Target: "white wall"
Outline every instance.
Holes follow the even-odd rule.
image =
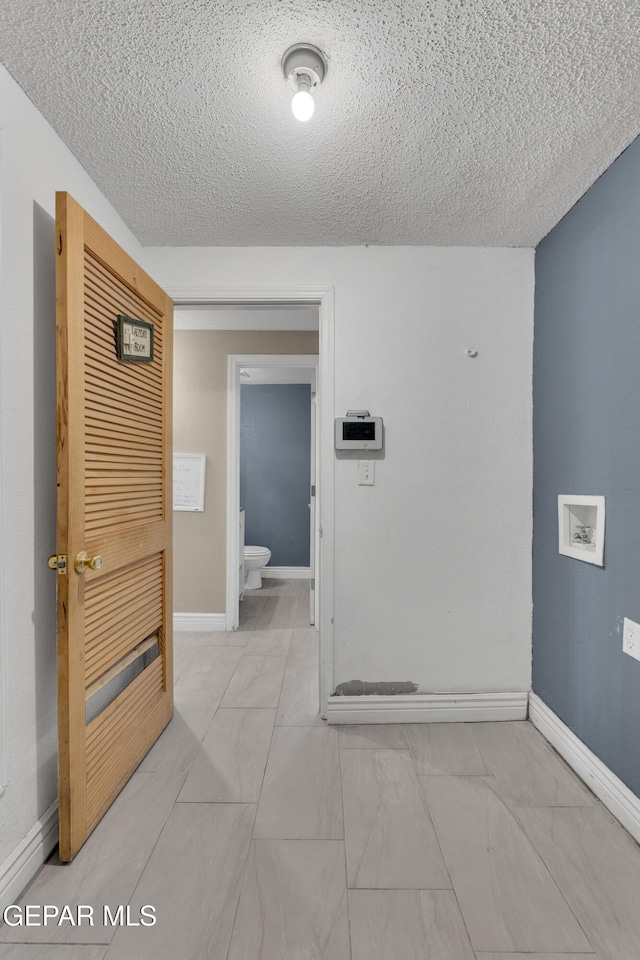
[[[365,408],[385,419],[385,458],[376,463],[376,486],[358,487],[354,459],[336,459],[335,685],[347,680],[410,680],[427,692],[519,692],[530,688],[531,596],[531,413],[533,309],[533,251],[510,248],[146,248],[147,262],[168,291],[257,287],[335,287],[335,416],[351,408]],[[479,350],[476,360],[466,356],[468,346]]]
[[[4,615],[0,619],[6,655],[7,788],[0,800],[0,890],[4,871],[12,871],[16,850],[57,797],[57,764],[55,576],[46,566],[47,556],[55,550],[55,251],[55,190],[68,190],[133,256],[140,257],[142,248],[63,144],[4,69],[0,66],[1,191],[0,196],[0,364],[2,463],[2,534]]]

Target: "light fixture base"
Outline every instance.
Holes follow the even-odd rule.
[[[309,93],[314,94],[318,86],[322,83],[328,68],[328,62],[325,54],[316,46],[306,43],[295,43],[285,51],[281,62],[283,73],[292,91],[297,93],[300,77],[308,77]]]

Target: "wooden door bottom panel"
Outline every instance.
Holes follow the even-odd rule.
[[[98,716],[86,727],[87,787],[87,831],[93,828],[139,764],[168,722],[171,715],[171,697],[164,689],[164,672],[162,658],[158,657]]]
[[[103,763],[106,751],[110,750],[126,730],[126,726],[132,717],[140,716],[163,688],[163,665],[161,659],[157,658],[150,664],[99,714],[85,726],[86,765],[87,781],[94,781]]]

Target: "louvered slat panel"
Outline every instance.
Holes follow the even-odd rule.
[[[94,658],[97,654],[97,648],[102,644],[108,645],[112,643],[112,638],[122,632],[128,623],[133,621],[140,609],[155,608],[159,583],[155,577],[144,585],[144,596],[133,599],[123,591],[120,595],[122,606],[118,607],[114,603],[96,610],[95,618],[87,625],[85,641],[89,656]],[[100,635],[106,633],[110,634],[109,638]],[[114,657],[113,662],[117,661],[120,657]],[[138,637],[139,642],[145,637]]]
[[[88,828],[92,829],[108,807],[113,797],[127,780],[158,735],[158,727],[162,725],[163,712],[166,708],[163,702],[163,662],[158,657],[126,689],[123,693],[88,725],[86,739],[87,775],[87,816]]]
[[[134,624],[139,620],[142,613],[151,617],[149,629],[153,631],[158,608],[159,588],[155,587],[149,591],[145,598],[134,611],[120,611],[117,616],[110,614],[103,620],[96,620],[90,637],[87,638],[87,670],[90,662],[92,670],[94,662],[109,660],[106,670],[119,661],[124,653],[136,646],[149,634],[146,627],[141,633],[134,628]],[[114,645],[120,646],[125,643],[124,637],[130,635],[136,640],[126,650],[120,651],[116,655],[111,651]],[[88,687],[95,678],[94,676],[87,684]]]
[[[94,437],[92,442],[85,443],[85,456],[98,455],[127,455],[121,451],[121,440],[117,437],[110,434],[109,436]],[[138,443],[138,453],[145,458],[149,456],[158,457],[154,442],[141,437]]]
[[[147,705],[153,701],[158,682],[162,683],[162,667],[155,659],[145,670],[129,684],[127,688],[92,721],[86,726],[86,735],[88,752],[87,763],[88,780],[94,779],[104,761],[105,755],[111,748],[110,738],[117,735],[121,729],[129,723],[131,717],[138,712],[140,705]],[[158,672],[160,677],[153,677]]]
[[[133,468],[138,476],[157,476],[158,464],[152,458],[146,459],[139,458],[135,460],[123,458],[119,459],[115,457],[103,458],[98,456],[94,457],[86,456],[85,460],[87,476],[99,476],[101,471],[108,470],[111,475],[130,475]]]
[[[154,507],[153,511],[138,511],[133,520],[129,520],[128,516],[119,514],[116,522],[112,517],[108,517],[85,524],[86,530],[90,533],[92,537],[104,537],[109,536],[115,532],[137,526],[141,526],[150,521],[160,519],[158,512]]]
[[[156,499],[153,494],[148,492],[145,486],[144,491],[126,490],[123,494],[119,491],[117,495],[117,503],[113,504],[111,498],[98,496],[87,498],[86,507],[86,512],[96,520],[100,519],[97,514],[101,514],[105,517],[110,516],[120,516],[122,511],[126,511],[133,507],[140,507],[148,510],[155,509]]]
[[[134,615],[138,606],[146,601],[148,595],[156,590],[157,586],[161,584],[162,565],[135,564],[133,568],[128,568],[130,577],[136,576],[135,580],[114,580],[109,583],[109,589],[90,597],[91,602],[87,609],[87,615],[85,619],[85,642],[89,650],[103,623],[115,627],[118,622]],[[95,581],[100,584],[100,578]]]
[[[104,362],[101,357],[93,362],[89,361],[85,365],[87,389],[101,396],[114,395],[122,400],[122,389],[129,390],[134,377],[128,373],[126,368],[113,371],[109,368],[107,373],[99,367],[104,367]],[[144,380],[138,379],[135,385],[135,393],[138,405],[142,403],[154,412],[161,411],[161,397],[158,389],[158,385]]]
[[[116,507],[108,510],[105,508],[97,509],[95,513],[87,513],[87,522],[93,528],[102,530],[105,524],[111,524],[115,522],[122,522],[126,517],[130,516],[132,510],[137,514],[136,519],[140,519],[143,515],[152,517],[156,515],[157,511],[155,504],[147,504],[132,502],[125,506]]]
[[[85,312],[85,328],[92,336],[96,356],[103,356],[108,360],[113,354],[116,348],[116,326],[114,314],[105,308],[103,312],[93,311]],[[145,363],[142,370],[134,366],[134,377],[143,382],[150,382],[159,381],[161,377],[154,363]]]
[[[101,356],[109,360],[116,351],[116,315],[105,307],[101,312],[94,308],[85,313],[85,329],[92,337],[96,357]],[[133,376],[137,380],[143,382],[156,382],[161,380],[160,372],[154,363],[145,362],[141,367],[134,366]],[[162,345],[154,333],[154,358],[162,360]]]
[[[89,536],[107,533],[133,521],[139,523],[163,517],[162,374],[162,338],[157,316],[146,304],[85,253],[85,421],[87,454],[85,480],[86,532]],[[117,359],[115,332],[116,316],[123,311],[134,318],[154,323],[154,361],[150,363],[123,363]]]
[[[107,409],[134,418],[143,415],[151,420],[161,423],[162,419],[162,413],[160,408],[138,393],[127,395],[122,394],[117,384],[106,380],[100,382],[92,378],[90,369],[87,369],[85,396],[88,410],[94,409]]]
[[[102,471],[108,470],[110,475],[121,475],[130,476],[133,468],[138,476],[144,476],[151,475],[157,478],[158,466],[158,461],[152,457],[146,458],[140,455],[137,459],[114,456],[105,457],[97,456],[85,456],[86,471],[89,478],[94,475],[97,479]]]
[[[158,554],[142,562],[87,582],[85,590],[85,687],[89,686],[150,634],[162,626],[162,555]]]
[[[98,337],[106,343],[115,343],[115,326],[112,331],[109,326],[104,326],[102,322],[105,318],[111,321],[116,301],[109,302],[103,298],[101,291],[94,288],[88,287],[86,293],[85,300],[86,322],[93,324]],[[162,332],[158,330],[157,343],[162,344]],[[140,318],[145,319],[142,312],[136,308],[136,312],[140,314]],[[155,317],[146,318],[154,323]],[[120,308],[117,312],[122,313],[124,308]]]
[[[98,261],[92,255],[89,251],[85,251],[85,290],[99,292],[101,301],[107,303],[112,307],[116,307],[118,313],[129,310],[131,316],[135,315],[140,319],[154,323],[158,318],[158,313],[143,298],[139,296],[118,278],[117,278]]]
[[[139,443],[144,443],[147,447],[157,450],[158,441],[161,436],[161,426],[155,423],[142,426],[136,423],[135,417],[127,417],[112,411],[94,410],[86,413],[86,427],[89,432],[90,441],[104,443],[110,441],[117,443],[122,450],[123,441],[119,438],[130,438],[137,437]]]
[[[121,568],[113,574],[87,581],[85,588],[85,638],[90,633],[94,620],[102,611],[110,609],[113,604],[124,605],[135,595],[135,588],[132,582],[134,571],[141,591],[145,590],[158,579],[161,569],[161,555],[153,557],[141,562]]]
[[[108,344],[102,342],[89,322],[89,318],[85,316],[85,329],[87,337],[91,338],[92,350],[91,355],[87,360],[87,365],[92,369],[94,374],[105,376],[105,369],[100,369],[100,364],[106,365],[108,373],[108,382],[117,379],[126,384],[133,383],[137,392],[146,393],[151,397],[156,397],[160,380],[155,369],[156,359],[152,362],[137,363],[133,361],[118,361],[115,338]],[[115,325],[115,317],[105,319],[104,324]]]
[[[159,629],[162,621],[162,597],[156,590],[155,594],[150,595],[146,604],[142,605],[136,614],[105,629],[106,637],[99,638],[93,646],[92,656],[87,656],[85,678],[86,690],[98,680],[144,640],[150,633]]]
[[[121,567],[113,572],[106,572],[101,576],[85,581],[84,600],[84,617],[86,625],[92,622],[94,610],[98,609],[105,600],[117,605],[122,603],[123,598],[129,595],[129,591],[136,590],[135,579],[144,582],[158,574],[162,567],[162,555],[158,553],[132,566]]]
[[[152,516],[156,514],[156,505],[152,502],[146,502],[142,500],[134,500],[132,499],[112,509],[108,509],[103,506],[96,506],[95,512],[87,511],[87,515],[90,520],[96,524],[123,518],[135,514],[139,518],[142,513],[147,513]]]

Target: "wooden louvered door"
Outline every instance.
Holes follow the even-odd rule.
[[[169,298],[66,192],[57,195],[57,457],[58,483],[57,556],[58,610],[59,792],[60,858],[71,860],[172,716],[171,489],[171,379],[172,305]],[[153,338],[153,361],[132,360],[118,357],[118,343],[131,343],[131,330],[146,329]],[[140,323],[118,336],[118,316]]]

